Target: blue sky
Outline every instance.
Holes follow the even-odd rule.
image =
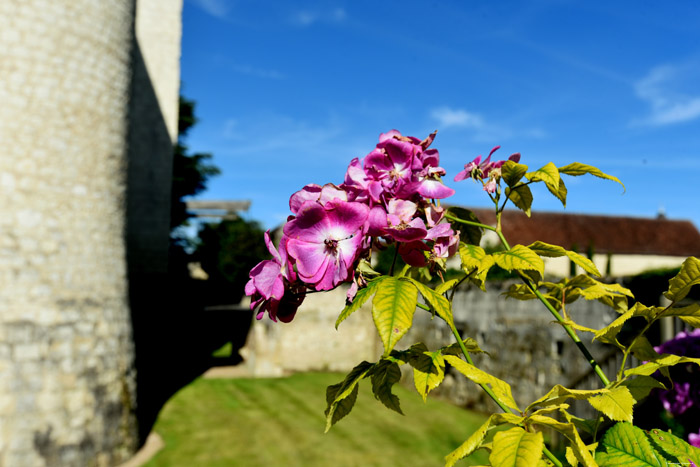
[[[197,102],[198,123],[186,141],[192,152],[209,152],[222,170],[199,199],[249,199],[253,203],[245,218],[258,220],[266,228],[275,227],[288,216],[288,197],[307,183],[341,183],[350,159],[366,155],[376,144],[379,133],[394,129],[422,139],[437,128],[438,134],[433,146],[439,150],[447,184],[458,191],[448,202],[469,206],[488,206],[486,195],[470,181],[452,182],[453,176],[475,157],[501,144],[500,159],[518,151],[532,170],[552,161],[559,166],[576,161],[594,165],[625,182],[626,193],[617,184],[591,177],[566,178],[569,194],[566,212],[653,217],[662,209],[669,218],[691,219],[700,229],[700,3],[694,0],[667,2],[625,1],[501,1],[293,1],[184,0],[181,93]],[[534,210],[562,211],[562,205],[544,190],[535,190]]]

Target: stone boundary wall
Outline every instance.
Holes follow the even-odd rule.
[[[476,365],[511,383],[516,401],[523,406],[542,395],[555,384],[568,384],[587,372],[590,367],[559,325],[552,323],[553,318],[539,301],[506,300],[501,294],[509,284],[488,282],[488,294],[474,288],[456,294],[454,302],[455,321],[463,337],[475,338],[483,349],[492,356],[475,356]],[[254,320],[246,345],[241,351],[250,374],[261,377],[280,376],[293,372],[326,370],[347,372],[363,360],[374,362],[380,358],[383,350],[371,317],[371,300],[340,324],[338,331],[334,330],[334,323],[344,306],[346,288],[339,288],[329,293],[312,294],[306,300],[291,323],[273,323],[266,317],[260,321]],[[499,410],[479,387],[449,370],[445,381],[434,393],[458,405],[482,411]],[[431,313],[416,309],[413,328],[399,343],[398,348],[406,348],[416,342],[424,342],[431,351],[455,341],[449,329],[439,318],[432,319]],[[583,326],[599,327],[613,321],[617,313],[597,302],[580,299],[568,308],[572,317]],[[611,347],[593,344],[588,346],[595,358],[603,358]],[[412,370],[405,366],[403,383],[412,386]],[[592,338],[583,334],[582,339]]]

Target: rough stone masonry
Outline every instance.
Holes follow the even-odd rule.
[[[138,443],[135,416],[135,379],[127,278],[132,270],[139,271],[139,258],[157,272],[166,266],[172,142],[176,132],[182,0],[3,0],[0,4],[0,254],[0,466],[115,465],[132,455]],[[132,207],[147,205],[148,216]]]

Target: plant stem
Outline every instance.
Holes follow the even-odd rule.
[[[470,365],[474,366],[473,361],[456,327],[452,323],[448,323],[451,330],[457,341],[466,360]],[[506,406],[491,389],[488,385],[479,383],[479,385],[492,399],[504,412],[513,413],[517,415],[515,411]],[[543,445],[543,453],[556,467],[562,467],[562,463]]]

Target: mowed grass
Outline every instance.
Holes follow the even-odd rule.
[[[426,404],[416,392],[396,385],[394,391],[400,399],[405,417],[387,409],[371,395],[370,380],[362,380],[357,402],[352,412],[324,434],[325,387],[343,380],[343,375],[324,373],[305,373],[277,379],[198,379],[177,393],[163,408],[154,429],[164,439],[165,447],[146,466],[150,467],[165,466],[385,466],[420,467],[444,465],[444,456],[460,445],[486,418],[482,415],[462,410],[441,401],[429,398]],[[476,465],[486,463],[487,455],[482,450],[459,465]]]

